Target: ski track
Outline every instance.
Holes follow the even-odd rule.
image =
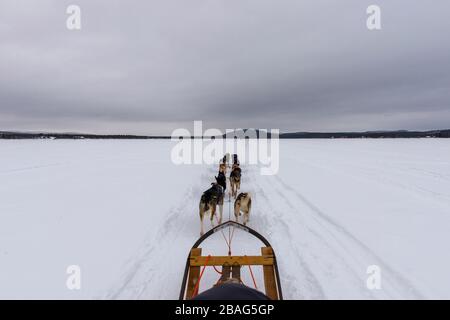
[[[446,193],[439,192],[419,186],[406,183],[404,181],[409,179],[397,179],[381,174],[377,171],[377,167],[367,165],[363,166],[358,166],[353,163],[350,165],[343,164],[338,174],[346,176],[350,175],[355,179],[366,182],[369,181],[384,186],[388,185],[421,197],[428,199],[430,196],[446,204],[450,203],[450,196]],[[447,181],[450,179],[445,175],[420,169],[414,168],[413,170],[417,172],[426,173],[426,175],[440,181]],[[314,167],[323,171],[327,171],[333,174],[338,173],[335,169],[331,169],[325,164],[318,162],[314,163],[307,163],[308,166]],[[401,172],[405,168],[393,167],[391,172]],[[355,175],[354,171],[356,167],[360,175]],[[411,172],[407,170],[406,175],[412,176]]]
[[[243,170],[241,192],[250,192],[253,200],[249,226],[266,236],[273,246],[277,256],[283,290],[285,299],[333,299],[346,298],[371,299],[423,298],[410,281],[403,277],[350,232],[323,212],[303,195],[288,185],[279,176],[261,176],[257,166],[245,166]],[[207,189],[217,172],[215,166],[210,166],[202,176],[185,193],[183,199],[169,210],[164,221],[156,235],[149,236],[135,256],[126,264],[123,278],[104,297],[110,299],[177,299],[187,255],[199,232],[198,202],[202,192]],[[366,288],[366,268],[374,263],[382,269],[382,290],[370,290]],[[223,222],[227,220],[229,212],[233,220],[234,215],[231,209],[232,203],[224,202]],[[175,257],[171,254],[173,246],[181,246],[185,253],[182,257]],[[205,219],[206,231],[209,227],[209,222]],[[161,260],[154,257],[166,257]]]
[[[278,176],[274,176],[274,181],[278,183],[280,187],[276,188],[278,195],[284,198],[289,207],[293,210],[300,207],[292,205],[291,201],[297,200],[309,209],[298,213],[305,213],[314,220],[309,219],[305,222],[311,229],[315,222],[317,226],[314,233],[323,239],[322,240],[328,242],[328,247],[333,249],[343,264],[347,265],[349,271],[353,272],[355,279],[362,286],[364,295],[368,293],[377,293],[373,298],[382,298],[399,299],[403,298],[422,299],[424,298],[409,280],[402,276],[377,255],[367,246],[341,225],[328,216],[296,190],[285,183]],[[383,286],[381,291],[373,291],[365,288],[365,282],[361,282],[366,278],[361,278],[358,274],[364,273],[366,267],[372,264],[380,266],[383,275],[382,278]],[[285,197],[280,190],[287,194]],[[324,258],[329,256],[326,254]]]
[[[62,163],[55,163],[53,164],[49,164],[32,166],[19,168],[7,170],[4,170],[0,171],[0,174],[4,175],[8,174],[12,174],[25,172],[33,170],[45,169],[52,168],[58,166],[63,166],[66,164]]]
[[[207,189],[214,177],[211,169],[202,175],[199,183],[189,188],[180,202],[169,210],[166,219],[160,228],[156,236],[152,237],[145,241],[141,249],[125,268],[126,272],[122,280],[106,295],[106,299],[174,299],[178,298],[186,258],[192,245],[199,235],[200,229],[198,211],[198,202],[203,191]],[[186,247],[182,257],[171,257],[171,249],[174,245]],[[205,230],[209,227],[209,219],[204,218]],[[168,259],[158,259],[153,257],[165,257]],[[226,214],[224,205],[224,219]]]
[[[331,247],[331,242],[320,235],[324,232],[311,228],[306,221],[299,221],[300,216],[298,211],[283,194],[284,190],[279,188],[273,181],[267,182],[257,189],[257,194],[264,194],[264,199],[263,206],[270,208],[270,212],[266,212],[264,216],[272,216],[272,225],[275,221],[282,226],[282,230],[276,230],[275,234],[282,236],[279,242],[284,243],[286,235],[291,245],[284,256],[289,257],[288,262],[280,261],[280,265],[285,266],[287,270],[280,272],[283,274],[296,275],[295,282],[295,287],[302,288],[299,295],[287,295],[287,298],[308,298],[312,299],[319,298],[327,298],[326,291],[321,284],[333,281],[337,282],[337,285],[342,288],[348,285],[349,277],[353,287],[360,287],[361,281],[350,272],[351,277],[347,276],[342,280],[337,277],[339,273],[335,266],[337,261],[339,266],[346,265],[346,261]],[[292,254],[295,254],[300,269],[292,268]],[[266,191],[269,194],[279,194],[276,199],[265,196]],[[367,290],[363,291],[360,290],[360,295],[367,295]],[[279,250],[276,239],[274,241],[274,247]],[[272,180],[272,177],[266,177],[259,180]],[[292,282],[292,277],[288,281],[284,281],[283,284]],[[295,237],[294,234],[301,234],[303,237]],[[276,203],[276,208],[269,203]],[[349,266],[345,271],[352,270]],[[335,298],[331,293],[330,297]],[[310,258],[309,262],[305,259]],[[305,279],[301,278],[306,275]]]

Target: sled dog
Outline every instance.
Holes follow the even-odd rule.
[[[210,188],[203,193],[199,205],[199,210],[201,229],[200,235],[204,235],[203,222],[203,218],[209,211],[210,215],[211,226],[213,227],[214,223],[213,219],[216,212],[216,206],[219,205],[219,225],[222,221],[223,207],[224,192],[222,187],[217,183],[212,183]]]
[[[227,165],[223,163],[220,163],[219,166],[219,173],[221,173],[226,174]]]
[[[230,188],[231,196],[235,198],[236,200],[237,192],[240,188],[241,178],[241,170],[239,166],[237,165],[233,165],[233,168],[230,174]]]
[[[234,204],[234,212],[236,220],[237,223],[240,216],[242,212],[243,214],[243,223],[245,226],[248,222],[251,209],[251,197],[249,193],[240,193],[237,197]]]
[[[226,177],[224,173],[225,172],[219,171],[217,176],[215,178],[218,185],[222,186],[224,194],[225,194],[226,186],[227,185],[226,181]]]
[[[238,159],[238,155],[237,154],[233,154],[233,165],[239,165],[240,163]]]

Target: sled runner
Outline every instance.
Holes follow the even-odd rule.
[[[179,297],[180,300],[200,299],[207,299],[224,300],[240,298],[248,300],[270,299],[275,300],[281,300],[283,299],[277,262],[275,254],[271,245],[264,237],[254,230],[239,223],[230,220],[217,226],[210,230],[197,240],[191,249],[187,259]],[[243,231],[247,232],[260,240],[264,245],[261,249],[261,255],[253,256],[234,256],[230,254],[227,256],[202,256],[202,248],[199,247],[204,240],[227,227],[233,227]],[[260,292],[242,284],[241,275],[241,266],[249,266],[250,271],[252,276],[251,266],[262,266],[265,291],[265,296]],[[213,288],[204,292],[199,295],[199,286],[204,271],[209,265],[222,275]],[[218,271],[216,267],[221,267],[221,271]]]

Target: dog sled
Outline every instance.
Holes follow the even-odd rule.
[[[260,234],[254,230],[244,225],[230,220],[215,227],[207,232],[197,240],[191,249],[187,259],[179,297],[180,300],[234,300],[238,299],[247,300],[282,300],[283,298],[277,261],[273,248],[267,240]],[[202,255],[202,249],[200,246],[207,238],[219,232],[223,232],[224,228],[235,228],[248,233],[261,241],[264,246],[261,247],[261,255],[248,256],[244,255],[236,256],[231,254],[231,247],[227,256],[214,256],[210,255],[206,256]],[[264,286],[264,293],[243,284],[241,277],[241,268],[247,265],[253,278],[252,266],[262,266],[262,275]],[[207,267],[213,267],[216,272],[220,274],[219,280],[212,287],[200,293],[200,283],[203,275]],[[256,287],[255,279],[253,281]]]

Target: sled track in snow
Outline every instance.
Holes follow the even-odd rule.
[[[323,212],[303,195],[288,185],[279,176],[260,176],[258,167],[249,166],[243,170],[242,191],[252,192],[253,206],[249,225],[264,234],[273,245],[278,257],[282,285],[286,299],[306,299],[345,298],[370,299],[423,298],[414,285],[389,266],[366,245],[345,228]],[[209,185],[217,171],[210,166],[198,181],[194,183],[181,200],[169,212],[156,236],[147,239],[139,252],[127,265],[123,278],[109,293],[105,298],[116,299],[176,299],[179,289],[180,276],[183,272],[185,256],[199,231],[198,200],[205,186]],[[373,264],[380,266],[382,273],[382,290],[367,290],[365,283],[367,267]],[[174,258],[170,254],[175,244],[183,253],[181,257]],[[223,217],[226,222],[232,204],[225,201]],[[168,257],[155,262],[154,257]],[[231,212],[231,220],[235,216]]]
[[[169,210],[163,223],[155,236],[150,236],[143,244],[135,256],[126,264],[123,278],[109,291],[105,298],[110,299],[176,299],[179,293],[179,287],[184,269],[185,260],[193,242],[197,239],[200,229],[199,223],[198,202],[206,186],[210,185],[216,173],[211,167],[186,191],[182,199]],[[224,220],[228,217],[227,205],[224,205]],[[180,254],[174,257],[173,253],[175,247]],[[209,228],[209,222],[205,222],[205,226]]]
[[[191,187],[185,194],[182,200],[168,212],[167,217],[156,236],[150,238],[145,241],[140,250],[135,257],[131,259],[125,268],[126,271],[124,276],[116,287],[110,290],[106,298],[111,299],[119,299],[126,298],[137,299],[142,298],[146,299],[153,298],[157,299],[153,292],[146,296],[149,285],[155,282],[161,282],[164,284],[159,288],[165,288],[170,282],[166,275],[158,273],[157,268],[172,268],[177,266],[167,264],[167,260],[158,260],[157,264],[154,257],[160,257],[165,255],[164,251],[170,244],[177,243],[177,239],[180,235],[185,234],[189,231],[188,224],[182,223],[188,218],[195,219],[197,211],[191,206],[195,203],[190,200],[200,191]],[[184,267],[180,266],[180,273]],[[170,242],[167,242],[170,237]]]
[[[274,184],[271,184],[280,198],[282,198],[290,209],[303,217],[309,217],[304,222],[309,232],[316,237],[318,241],[322,241],[332,250],[343,265],[347,265],[348,270],[351,271],[356,285],[361,284],[361,269],[356,268],[358,265],[366,267],[371,264],[378,265],[382,271],[382,292],[375,296],[376,291],[369,290],[363,287],[361,291],[362,296],[373,298],[404,298],[423,299],[423,297],[410,281],[404,278],[377,255],[367,246],[341,225],[328,216],[296,190],[285,183],[282,179],[277,176],[272,176]],[[298,205],[294,205],[295,199],[310,210],[301,210]],[[321,257],[326,259],[326,255]],[[312,227],[316,224],[317,228]]]
[[[269,241],[273,241],[274,247],[279,256],[284,257],[295,254],[295,264],[298,268],[294,275],[284,272],[283,267],[285,263],[283,259],[279,259],[279,263],[281,271],[281,284],[288,293],[285,298],[301,298],[320,299],[325,297],[323,290],[321,285],[297,250],[295,243],[292,242],[292,238],[291,230],[284,220],[280,219],[265,190],[259,186],[255,170],[246,170],[246,175],[245,179],[249,181],[250,189],[255,200],[250,220],[250,225],[259,220],[260,222],[256,228],[264,231],[269,237]],[[288,246],[277,245],[276,235],[289,239]]]

